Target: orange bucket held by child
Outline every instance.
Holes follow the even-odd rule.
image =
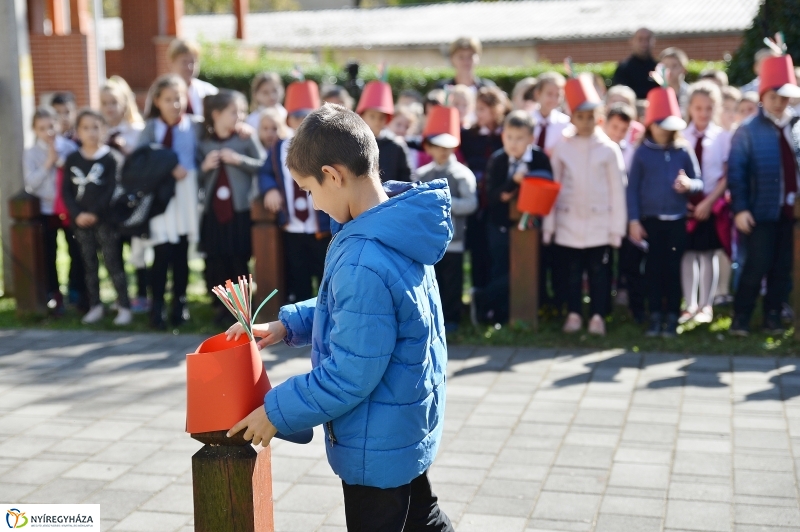
[[[256,342],[252,340],[245,334],[237,341],[228,341],[225,332],[207,339],[198,347],[195,353],[187,354],[187,410],[186,433],[198,433],[228,430],[258,407],[264,404],[264,397],[271,388]]]
[[[561,188],[560,183],[534,175],[526,175],[521,184],[518,199],[517,208],[520,212],[538,216],[547,216],[553,208]]]

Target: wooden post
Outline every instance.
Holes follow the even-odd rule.
[[[259,303],[275,289],[279,289],[279,294],[268,302],[260,315],[263,321],[276,319],[278,312],[285,297],[284,266],[282,231],[277,222],[276,215],[266,210],[260,198],[253,201],[251,205],[252,233],[252,245],[255,262],[255,269],[254,276],[257,289],[256,294],[256,299]]]
[[[795,219],[793,233],[793,258],[792,289],[791,298],[794,315],[794,338],[800,341],[800,200],[794,204]]]
[[[52,35],[67,35],[67,26],[64,0],[47,0],[49,14],[52,26]]]
[[[11,228],[11,253],[9,258],[12,262],[16,304],[17,316],[44,315],[47,311],[47,294],[43,239],[43,229],[40,217],[40,203],[38,198],[23,191],[9,199],[9,211],[13,222]]]
[[[194,526],[196,532],[274,532],[274,524],[271,467],[271,451],[269,445],[257,452],[249,442],[243,439],[244,430],[228,439],[225,431],[191,434],[192,438],[205,444],[192,458],[193,499],[194,505]]]
[[[246,20],[249,10],[249,0],[233,0],[233,9],[236,20],[236,39],[242,40],[246,39]]]
[[[509,300],[510,325],[519,323],[531,327],[534,331],[538,330],[539,288],[539,271],[540,231],[536,227],[520,231],[516,225],[509,229],[510,233],[510,257]],[[510,218],[516,222],[520,220],[521,215],[516,208],[516,201],[511,201],[510,206]]]

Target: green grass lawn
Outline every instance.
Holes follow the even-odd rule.
[[[800,342],[792,338],[793,328],[781,337],[773,337],[757,332],[744,339],[729,337],[727,333],[731,320],[729,308],[718,309],[713,324],[685,328],[676,339],[644,338],[644,328],[634,323],[626,309],[618,307],[607,322],[608,335],[602,339],[585,334],[566,335],[561,332],[562,318],[552,315],[542,315],[538,332],[519,326],[486,326],[476,329],[465,319],[457,333],[447,336],[451,344],[502,346],[524,346],[548,348],[603,349],[619,348],[634,351],[692,354],[800,355]],[[113,326],[114,312],[110,311],[100,323],[88,327],[80,322],[81,315],[74,309],[68,308],[66,314],[60,317],[30,318],[17,318],[14,300],[10,298],[0,298],[0,328],[37,328],[67,330],[107,331],[118,330],[143,332],[150,331],[147,315],[136,315],[133,325],[123,328]],[[187,293],[192,320],[170,334],[191,334],[212,335],[222,331],[214,325],[210,298],[206,293],[202,273],[203,259],[195,259],[190,262],[190,283]],[[101,267],[101,294],[104,302],[109,303],[114,300],[114,292],[104,268]],[[69,262],[66,251],[66,243],[61,239],[59,249],[59,273],[62,280],[67,279]],[[757,315],[753,322],[755,332],[760,319]],[[134,271],[129,269],[129,282],[134,280]],[[465,278],[469,279],[468,260]],[[264,322],[275,317],[263,316]]]

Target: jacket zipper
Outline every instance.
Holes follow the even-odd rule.
[[[328,430],[328,439],[331,446],[332,448],[337,441],[333,430],[332,421],[330,421],[326,423]]]

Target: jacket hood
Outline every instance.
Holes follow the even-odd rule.
[[[440,179],[425,183],[411,183],[388,181],[383,184],[389,200],[369,210],[342,226],[338,234],[339,239],[354,237],[378,241],[417,262],[431,266],[442,258],[453,235],[454,230],[451,218],[451,196],[446,179]]]

